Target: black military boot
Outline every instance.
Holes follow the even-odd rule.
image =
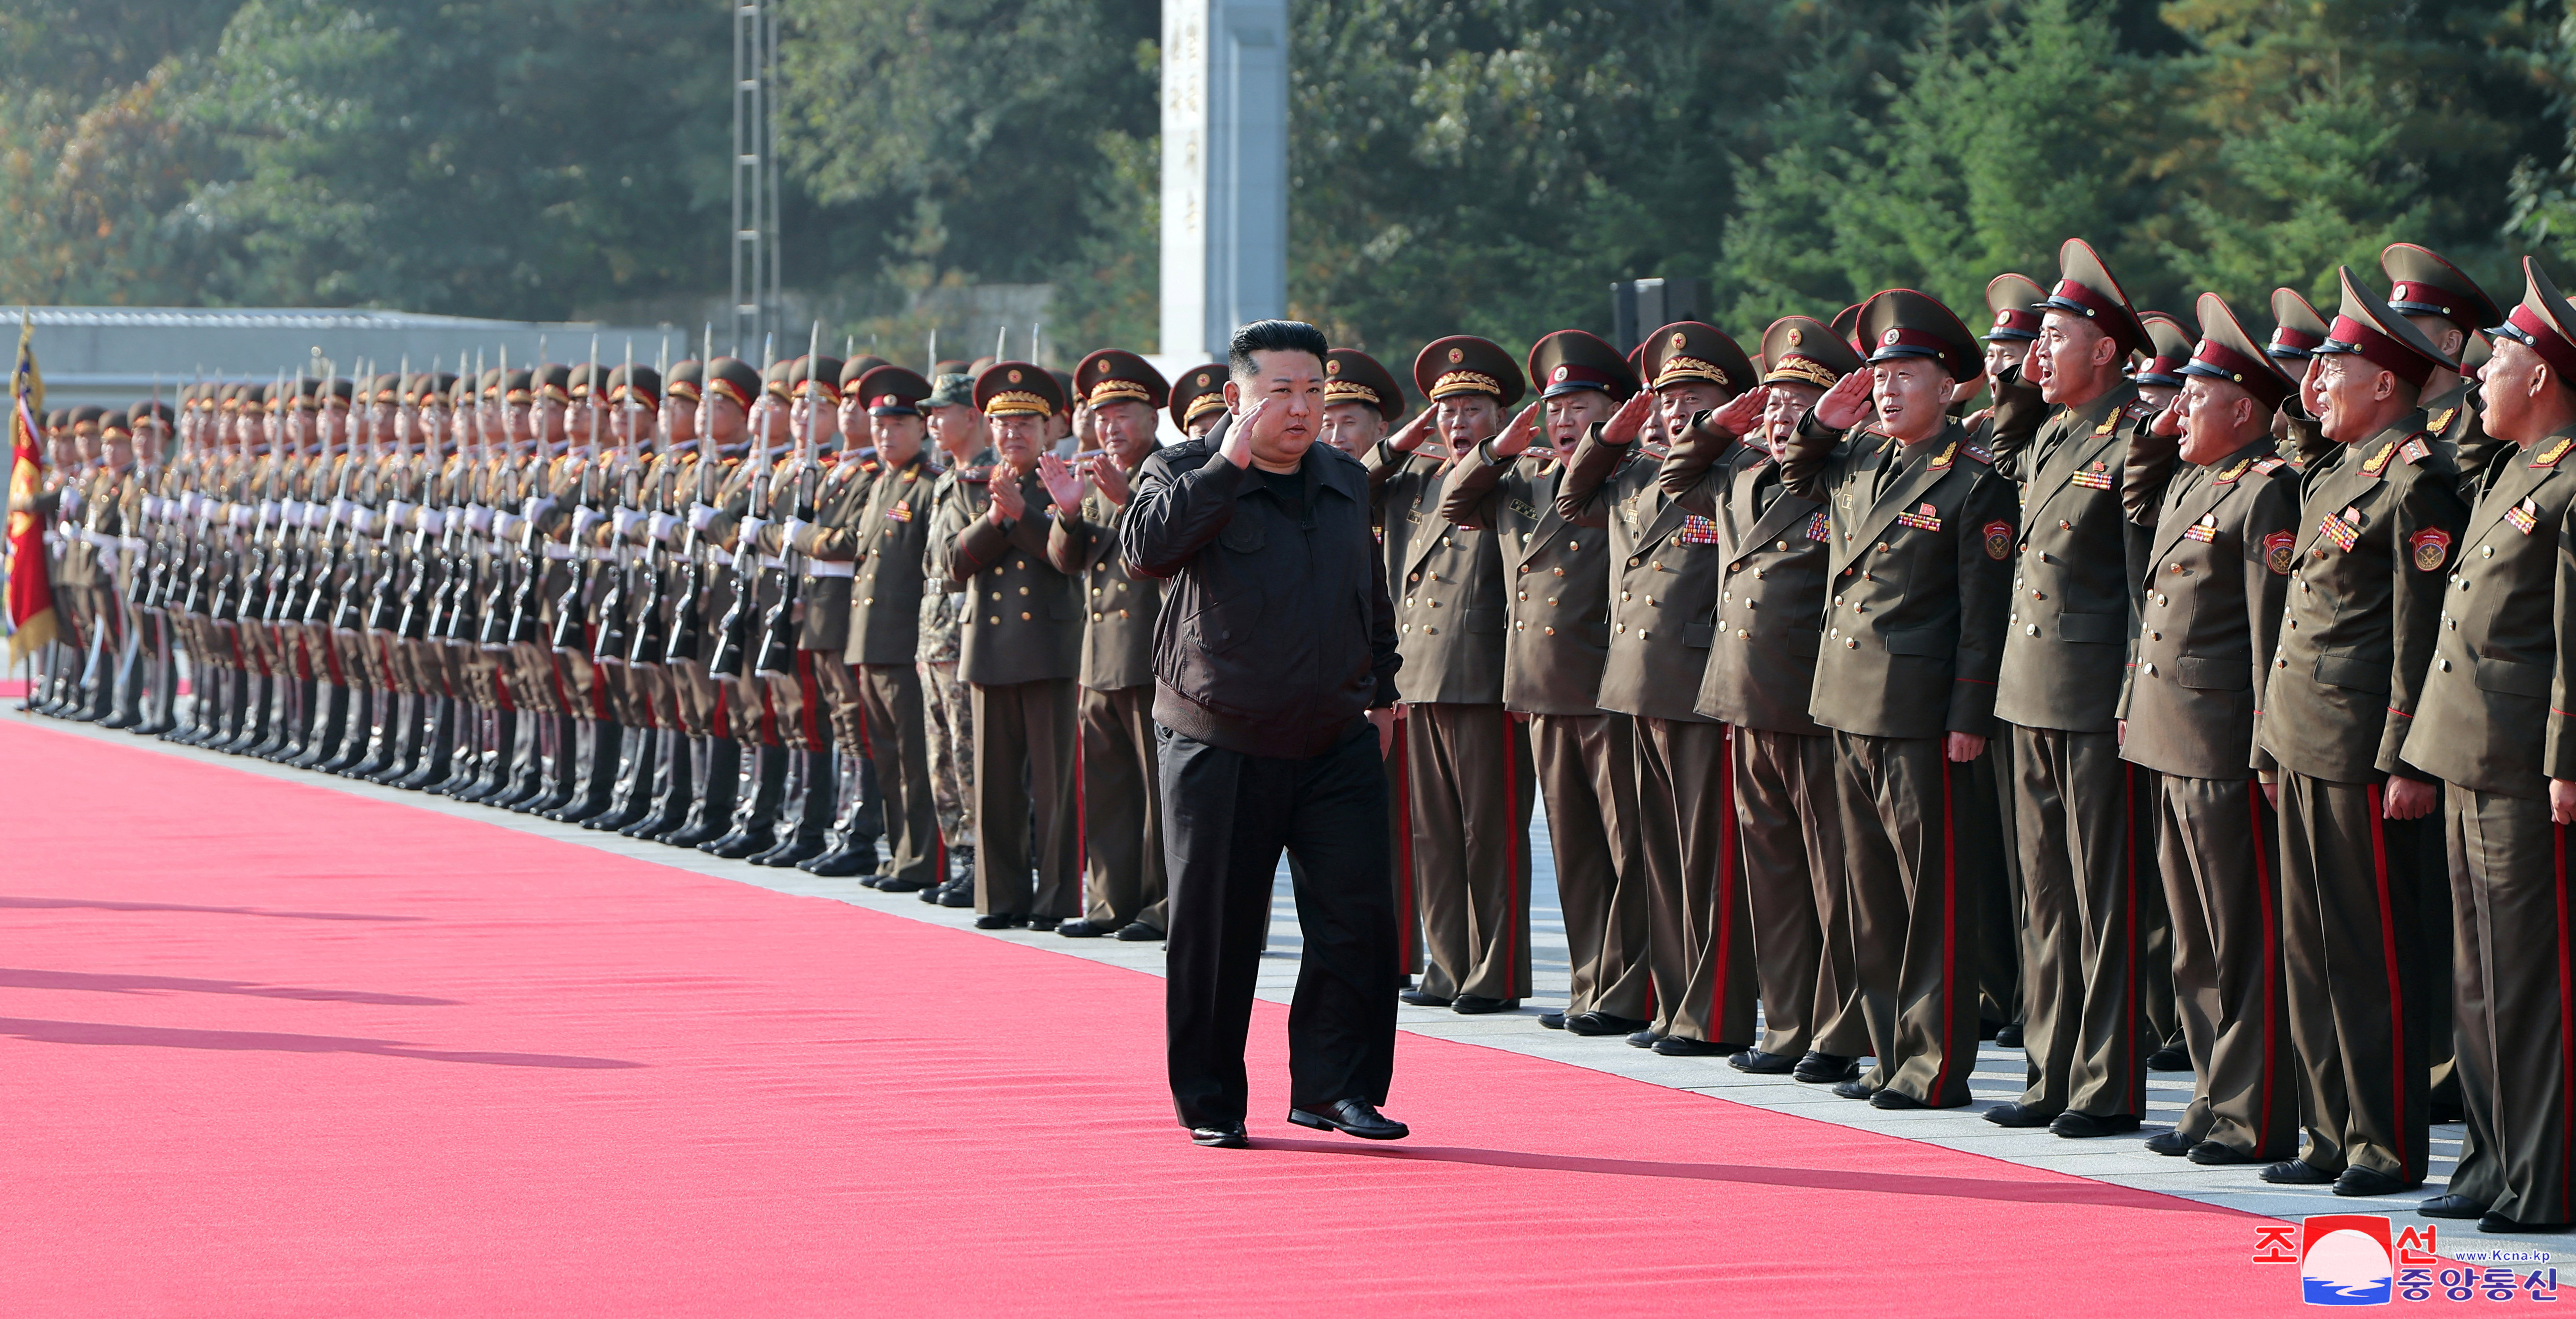
[[[312,679],[283,674],[275,677],[270,685],[275,695],[268,712],[270,728],[268,735],[246,754],[274,761],[288,759],[299,753],[311,708]]]
[[[656,730],[620,727],[616,750],[609,755],[614,771],[606,808],[582,823],[586,830],[621,833],[650,814],[656,766]]]
[[[364,717],[357,707],[357,693],[343,685],[321,682],[315,684],[308,708],[312,713],[305,725],[305,736],[285,762],[296,768],[319,769],[336,754],[351,724]]]
[[[546,786],[545,769],[552,742],[553,717],[536,711],[521,711],[518,716],[516,733],[501,785],[489,796],[483,799],[483,804],[505,809],[519,810],[522,804],[540,798]]]
[[[677,729],[665,728],[645,733],[638,753],[649,754],[650,762],[638,777],[646,785],[644,814],[618,830],[621,835],[634,838],[655,838],[676,828],[685,815],[691,795],[692,742]]]
[[[778,813],[786,784],[787,753],[783,747],[758,745],[751,758],[746,792],[740,794],[726,834],[700,846],[699,850],[726,859],[745,859],[774,845]]]
[[[246,673],[245,698],[238,711],[231,736],[218,743],[216,749],[232,754],[245,755],[267,738],[270,724],[281,703],[278,690],[284,685],[273,673],[250,674]]]
[[[418,790],[445,777],[448,770],[448,755],[452,753],[454,703],[449,698],[424,694],[415,697],[412,712],[406,722],[406,742],[398,748],[395,761],[375,781],[409,790]]]
[[[619,724],[603,720],[589,722],[577,766],[579,777],[572,800],[548,817],[560,823],[586,824],[609,813],[616,799],[615,790],[620,784],[626,730]]]
[[[387,785],[407,774],[417,758],[422,719],[420,700],[414,693],[385,691],[379,693],[380,717],[361,760],[344,773],[351,777]]]
[[[444,794],[462,801],[478,801],[497,790],[504,777],[497,764],[504,764],[519,736],[516,711],[496,708],[481,711],[474,728],[472,742],[460,746],[465,753],[455,766],[455,781],[441,789]]]
[[[866,790],[868,759],[855,757],[856,770],[842,773],[839,808],[822,854],[797,864],[799,869],[823,877],[870,876],[870,887],[879,865],[874,836],[867,831],[864,816],[870,806]]]
[[[341,725],[323,745],[321,758],[314,767],[325,773],[344,774],[364,756],[378,720],[385,716],[381,700],[383,694],[371,688],[348,686],[343,702],[344,716]]]
[[[580,734],[584,725],[568,713],[543,715],[539,724],[544,771],[536,794],[511,804],[513,811],[544,816],[568,803],[574,795],[579,759]]]
[[[796,780],[792,796],[782,813],[778,844],[749,858],[752,864],[777,867],[794,866],[824,854],[828,831],[836,816],[837,794],[836,756],[830,751],[810,751],[795,754]]]
[[[725,834],[738,791],[742,760],[739,744],[730,738],[700,737],[691,740],[688,772],[699,788],[694,798],[682,803],[685,813],[672,829],[656,836],[656,841],[676,847],[696,848]]]
[[[147,668],[147,651],[138,638],[120,655],[109,676],[103,677],[105,709],[98,722],[101,727],[121,730],[135,727],[143,722],[142,700]]]

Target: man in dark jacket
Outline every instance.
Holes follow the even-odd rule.
[[[1156,628],[1153,662],[1168,898],[1167,1063],[1179,1119],[1199,1145],[1242,1148],[1248,1087],[1242,1058],[1275,867],[1284,847],[1300,858],[1295,891],[1306,946],[1290,1017],[1292,1123],[1376,1139],[1401,1138],[1408,1129],[1378,1114],[1392,1076],[1397,980],[1383,763],[1399,661],[1382,560],[1371,535],[1367,474],[1354,459],[1313,442],[1324,411],[1326,341],[1305,323],[1262,320],[1238,329],[1230,349],[1227,418],[1205,437],[1161,450],[1140,467],[1119,544],[1132,573],[1171,581]]]

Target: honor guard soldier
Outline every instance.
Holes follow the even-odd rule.
[[[2339,447],[2311,463],[2303,478],[2303,509],[2281,637],[2257,718],[2257,744],[2278,763],[2285,957],[2291,1027],[2301,1063],[2303,1153],[2263,1169],[2267,1182],[2333,1185],[2339,1195],[2381,1194],[2413,1188],[2425,1177],[2429,1035],[2447,1026],[2445,999],[2424,984],[2418,889],[2440,877],[2422,873],[2419,836],[2441,793],[2437,780],[2400,757],[2440,635],[2444,581],[2464,518],[2455,470],[2418,405],[2418,388],[2445,360],[2416,327],[2339,269],[2343,301],[2311,372],[2322,435]]]
[[[1188,439],[1201,439],[1228,413],[1223,394],[1230,367],[1220,362],[1193,369],[1181,376],[1181,382],[1170,391],[1167,409],[1175,427]]]
[[[2297,387],[2266,355],[2218,294],[2202,294],[2198,310],[2202,336],[2179,373],[2187,382],[2152,434],[2131,434],[2131,469],[2160,466],[2169,434],[2180,431],[2179,466],[2157,500],[2142,488],[2129,493],[2128,516],[2148,532],[2143,618],[2120,707],[2123,760],[2154,774],[2151,828],[2171,931],[2171,977],[2195,1090],[2179,1123],[2145,1142],[2152,1151],[2205,1164],[2254,1163],[2294,1154],[2297,1117],[2276,919],[2280,894],[2271,761],[2252,745],[2252,728],[2280,628],[2299,515],[2297,472],[2272,452],[2271,418]]]
[[[1113,936],[1124,941],[1161,941],[1166,930],[1166,877],[1152,708],[1154,699],[1153,644],[1163,589],[1160,580],[1131,574],[1116,550],[1134,473],[1157,451],[1157,428],[1170,392],[1165,379],[1143,357],[1121,349],[1101,349],[1083,358],[1072,374],[1099,448],[1069,461],[1047,455],[1038,466],[1058,511],[1047,536],[1049,562],[1080,585],[1084,620],[1078,690],[1077,838],[1083,875],[1083,915],[1057,927],[1067,937]]]
[[[2497,342],[2480,378],[2486,432],[2508,446],[2489,465],[2448,581],[2421,705],[2403,749],[2407,760],[2442,777],[2454,930],[2456,1068],[2468,1130],[2446,1194],[2417,1206],[2422,1215],[2469,1219],[2488,1232],[2560,1231],[2576,1220],[2576,1164],[2568,1114],[2576,1070],[2567,985],[2576,974],[2566,902],[2571,877],[2568,829],[2576,823],[2576,735],[2570,731],[2569,557],[2576,544],[2576,323],[2576,311],[2534,260],[2525,258],[2525,297],[2492,333]]]
[[[1397,612],[1412,852],[1413,890],[1428,959],[1421,982],[1404,1001],[1474,1014],[1513,1009],[1530,991],[1527,900],[1532,871],[1525,840],[1535,796],[1525,731],[1503,706],[1504,652],[1509,619],[1499,534],[1442,519],[1441,497],[1465,453],[1499,433],[1506,410],[1527,390],[1519,364],[1488,340],[1454,335],[1426,346],[1414,362],[1414,383],[1433,406],[1374,457],[1371,485],[1388,508],[1386,545]],[[1417,451],[1437,428],[1439,457]]]
[[[839,665],[846,642],[849,578],[829,564],[820,570],[791,543],[816,514],[815,497],[840,462],[865,469],[867,458],[838,453],[839,378],[844,364],[837,356],[796,357],[785,368],[771,406],[786,415],[789,444],[771,478],[771,524],[759,532],[762,560],[779,593],[753,624],[758,643],[746,647],[746,663],[764,685],[770,717],[791,768],[782,796],[774,845],[745,858],[757,866],[790,867],[828,851],[826,836],[838,813],[837,738],[826,703],[819,669]]]
[[[939,829],[918,657],[926,553],[933,520],[931,502],[937,478],[922,410],[933,389],[929,381],[907,368],[888,364],[873,366],[846,388],[845,416],[862,409],[877,468],[853,517],[817,539],[816,556],[847,554],[854,567],[844,667],[858,706],[858,718],[873,765],[888,859],[868,874],[875,850],[855,826],[846,832],[846,848],[805,864],[808,872],[826,875],[867,873],[862,884],[892,893],[923,892],[947,881],[947,852]]]
[[[1852,945],[1838,933],[1851,919],[1830,736],[1808,713],[1825,609],[1831,516],[1821,502],[1784,491],[1775,455],[1826,388],[1864,366],[1859,356],[1822,321],[1786,316],[1763,335],[1760,388],[1699,419],[1675,442],[1657,477],[1665,493],[1690,513],[1713,520],[1721,533],[1724,585],[1711,615],[1709,660],[1698,691],[1696,711],[1731,726],[1727,747],[1764,1028],[1758,1044],[1728,1059],[1739,1070],[1829,1083],[1851,1079],[1871,1044],[1859,1012],[1849,1011]]]
[[[1080,898],[1074,817],[1076,700],[1082,633],[1080,585],[1046,560],[1047,523],[1058,512],[1036,470],[1054,419],[1067,402],[1053,375],[1029,362],[998,362],[977,377],[973,398],[991,428],[1000,463],[991,469],[980,512],[953,486],[931,548],[935,566],[964,588],[958,674],[973,691],[977,928],[1050,930],[1070,915]]]
[[[2056,408],[2026,447],[2007,445],[2002,472],[2021,486],[2020,527],[2012,547],[2011,602],[1993,708],[2015,746],[2017,844],[2026,890],[2031,962],[2025,982],[2025,1030],[2030,1080],[2021,1098],[1985,1112],[1986,1119],[2010,1127],[2046,1126],[2062,1137],[2087,1137],[2136,1130],[2143,1112],[2146,1059],[2163,1041],[2148,1038],[2139,982],[2144,932],[2137,883],[2145,836],[2133,828],[2133,774],[2120,757],[2115,714],[2132,626],[2129,530],[2121,502],[2129,433],[2154,413],[2121,374],[2129,353],[2149,350],[2152,341],[2117,283],[2087,243],[2071,238],[2061,248],[2061,277],[2046,301],[2041,336],[2030,352],[2042,398]]]
[[[1848,375],[1825,394],[1791,438],[1780,461],[1786,491],[1822,503],[1828,515],[1827,613],[1809,713],[1834,735],[1839,811],[1852,891],[1853,989],[1877,1065],[1834,1092],[1890,1109],[1964,1105],[1977,1044],[1976,932],[1960,910],[1952,839],[1966,812],[1979,810],[1968,768],[1991,733],[2016,534],[2011,486],[1945,411],[1956,379],[1979,371],[1978,344],[1939,301],[1911,290],[1890,290],[1864,304],[1857,323],[1873,370]]]
[[[681,570],[693,579],[674,600],[672,670],[684,693],[699,687],[709,733],[700,793],[676,830],[660,837],[668,845],[698,848],[710,847],[731,833],[742,787],[744,744],[758,745],[757,709],[748,723],[730,675],[715,670],[717,631],[744,585],[735,579],[726,542],[748,506],[749,481],[757,463],[749,428],[752,410],[763,394],[759,371],[737,358],[719,357],[705,362],[699,376],[697,459],[688,474],[684,525],[693,535],[683,540]],[[679,643],[685,635],[691,642],[684,656]]]
[[[1654,1016],[1628,1036],[1629,1043],[1671,1055],[1732,1055],[1754,1043],[1755,973],[1724,725],[1694,708],[1713,633],[1712,615],[1721,593],[1723,548],[1718,524],[1667,499],[1656,483],[1660,452],[1639,442],[1648,427],[1665,437],[1680,436],[1695,418],[1746,391],[1757,373],[1733,339],[1700,322],[1664,325],[1640,346],[1639,362],[1653,399],[1632,399],[1608,425],[1579,443],[1558,489],[1559,512],[1569,523],[1608,532],[1610,634],[1598,704],[1635,720],[1639,862],[1621,880],[1646,884]],[[1622,1022],[1569,1020],[1569,1030],[1599,1034]],[[1737,451],[1728,464],[1750,461],[1749,451]]]
[[[1649,913],[1643,888],[1620,880],[1638,869],[1633,719],[1598,705],[1600,677],[1609,637],[1607,540],[1598,530],[1568,523],[1556,506],[1563,457],[1641,388],[1634,371],[1612,344],[1582,330],[1562,330],[1539,339],[1526,363],[1542,399],[1497,436],[1461,454],[1441,493],[1440,516],[1455,525],[1497,533],[1509,593],[1502,704],[1525,723],[1537,786],[1543,800],[1571,963],[1569,1002],[1555,1020],[1592,1013],[1626,1026],[1650,1017]],[[1548,444],[1535,445],[1538,406],[1544,406]]]
[[[2506,314],[2475,281],[2442,256],[2414,243],[2394,243],[2382,251],[2381,268],[2391,283],[2389,306],[2414,324],[2453,367],[2438,367],[2426,381],[2419,403],[2436,438],[2454,451],[2454,462],[2463,477],[2463,503],[2474,503],[2487,461],[2506,447],[2481,429],[2475,379],[2465,372],[2465,358],[2482,331],[2503,321]]]
[[[810,785],[803,805],[806,818],[816,822],[813,847],[797,846],[764,862],[812,872],[829,858],[829,874],[875,874],[875,842],[881,834],[867,750],[868,735],[857,678],[844,660],[855,597],[853,549],[879,469],[872,443],[872,422],[854,386],[865,372],[885,363],[869,355],[852,361],[823,357],[811,400],[800,383],[795,396],[800,429],[805,408],[818,406],[830,414],[816,434],[834,436],[836,452],[820,456],[820,470],[805,473],[797,497],[800,506],[780,532],[781,554],[793,554],[802,571],[796,604],[797,686],[802,694],[809,676],[816,741],[829,743],[828,757],[834,789],[828,800],[817,800]],[[783,675],[769,674],[775,696]],[[825,776],[809,767],[809,784]]]

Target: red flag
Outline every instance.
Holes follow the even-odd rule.
[[[32,508],[43,489],[44,437],[36,418],[43,404],[43,387],[32,352],[32,324],[22,321],[21,337],[11,374],[9,429],[12,453],[7,541],[9,555],[6,594],[10,625],[9,661],[13,666],[26,654],[54,639],[57,626],[41,521]]]

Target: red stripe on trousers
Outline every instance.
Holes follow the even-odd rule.
[[[1925,1103],[1938,1103],[1945,1089],[1947,1076],[1956,1058],[1954,996],[1957,978],[1955,960],[1956,896],[1955,863],[1955,831],[1953,827],[1949,763],[1946,756],[1946,739],[1942,739],[1937,771],[1941,787],[1941,811],[1937,818],[1942,832],[1941,872],[1944,888],[1942,979],[1942,1065],[1925,1097]]]
[[[2382,787],[2369,784],[2367,791],[2378,912],[2381,923],[2384,961],[2390,990],[2392,1062],[2396,1088],[2392,1096],[2394,1123],[2391,1135],[2402,1170],[2409,1160],[2405,1144],[2405,1089],[2407,1054],[2404,1045],[2405,1003],[2398,956],[2394,940],[2394,928],[2382,810]]]
[[[2127,844],[2124,850],[2125,924],[2123,1007],[2124,1068],[2128,1078],[2123,1095],[2124,1104],[2132,1094],[2137,1097],[2137,1106],[2142,1112],[2144,1078],[2137,1041],[2141,1015],[2137,999],[2138,964],[2143,957],[2143,939],[2137,922],[2139,833],[2135,809],[2135,765],[2123,762],[2123,799],[2121,809],[2128,819]]]
[[[2571,1015],[2571,1008],[2576,1008],[2576,966],[2571,966],[2568,932],[2569,902],[2567,875],[2567,826],[2553,824],[2559,977],[2561,1028],[2562,1140],[2561,1159],[2562,1199],[2576,1198],[2576,1164],[2570,1164],[2566,1133],[2576,1132],[2576,1015]]]
[[[1414,913],[1412,847],[1409,792],[1409,752],[1404,736],[1403,722],[1398,720],[1394,746],[1396,810],[1399,814],[1397,891],[1400,925],[1398,948],[1401,975],[1410,976],[1418,935],[1418,921]]]
[[[2279,958],[2277,924],[2277,880],[2272,868],[2271,853],[2265,848],[2262,825],[2265,802],[2261,783],[2248,779],[2250,833],[2255,853],[2256,876],[2262,904],[2263,1063],[2258,1116],[2258,1145],[2272,1131],[2277,1060],[2277,967]]]
[[[1733,796],[1731,748],[1722,746],[1718,764],[1721,800],[1721,847],[1718,878],[1721,893],[1716,907],[1715,968],[1711,993],[1709,1025],[1713,1043],[1719,1042],[1724,1021],[1735,895],[1741,877],[1737,860],[1739,842]],[[1735,730],[1728,730],[1721,742],[1730,740]]]
[[[1504,968],[1509,988],[1504,998],[1519,998],[1521,987],[1517,974],[1517,942],[1515,937],[1518,921],[1517,865],[1525,840],[1517,829],[1507,827],[1504,878],[1506,904],[1503,940]],[[1500,714],[1504,724],[1506,763],[1506,822],[1517,818],[1517,805],[1520,783],[1517,774],[1517,741],[1520,725],[1507,709]]]
[[[795,652],[794,675],[799,694],[798,722],[802,734],[804,748],[810,751],[826,746],[819,724],[820,686],[814,672],[815,652],[801,649]]]

